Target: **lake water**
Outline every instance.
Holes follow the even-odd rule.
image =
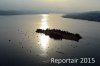
[[[72,58],[95,58],[96,61],[97,62],[93,64],[99,64],[100,54],[100,23],[98,22],[89,21],[83,20],[78,20],[60,17],[64,14],[35,14],[31,15],[22,15],[4,16],[0,16],[0,66],[37,66],[35,65],[39,66],[48,65],[46,66],[59,65],[57,64],[51,64],[51,58]],[[50,37],[43,34],[41,34],[34,32],[39,28],[44,29],[48,28],[53,29],[58,29],[68,31],[72,33],[78,33],[83,37],[79,42],[68,40],[62,39],[64,40],[55,40],[51,38]],[[91,64],[87,64],[85,65],[89,65]],[[74,66],[73,63],[72,65]],[[75,65],[77,66],[76,63]],[[63,65],[62,63],[61,65]],[[66,65],[65,63],[64,65]]]

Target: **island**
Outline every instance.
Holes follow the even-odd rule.
[[[36,32],[38,33],[42,33],[49,36],[49,37],[54,39],[57,40],[62,40],[63,39],[75,41],[79,42],[80,38],[81,39],[83,38],[79,35],[81,34],[76,33],[76,34],[68,32],[69,31],[65,31],[58,29],[45,29],[47,30],[41,29],[37,29]]]

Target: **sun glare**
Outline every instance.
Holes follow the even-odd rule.
[[[41,23],[41,27],[39,28],[46,29],[48,28],[48,15],[47,14],[43,14],[42,16]]]
[[[43,34],[41,36],[40,34],[40,38],[41,48],[44,50],[42,51],[46,51],[48,47],[49,39],[49,37]],[[42,14],[41,25],[41,27],[40,28],[45,30],[46,29],[48,28],[48,15],[46,14]]]

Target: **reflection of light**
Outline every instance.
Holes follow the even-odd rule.
[[[42,16],[41,23],[41,28],[43,29],[47,29],[48,27],[48,15],[47,14],[43,14]]]
[[[48,38],[49,40],[48,36],[45,36],[44,34],[40,36],[40,40],[41,46],[43,49],[43,50],[47,50],[48,44]]]
[[[49,37],[43,34],[41,35],[40,36],[40,40],[41,48],[44,50],[42,51],[46,51],[48,47],[49,39]],[[43,14],[42,16],[41,23],[41,27],[39,28],[43,29],[47,29],[48,27],[48,15],[47,14]]]

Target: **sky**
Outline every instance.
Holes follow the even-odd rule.
[[[0,10],[32,10],[47,11],[60,11],[58,12],[62,11],[60,12],[69,11],[92,11],[90,10],[95,11],[100,11],[100,0],[0,0]]]

